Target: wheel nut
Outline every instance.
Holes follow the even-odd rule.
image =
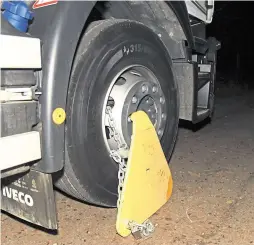
[[[154,104],[152,103],[154,103],[152,98],[148,98],[146,101],[147,104],[152,105]]]
[[[160,135],[162,135],[162,130],[158,130],[158,135],[162,136]]]
[[[131,120],[130,115],[127,120],[129,121],[127,122],[131,122]]]
[[[161,117],[163,118],[161,119],[165,119],[166,117],[167,116],[163,113]]]
[[[141,89],[144,94],[147,90],[147,86],[146,85],[142,85]]]
[[[153,86],[152,90],[154,93],[157,92],[157,87]]]
[[[153,113],[151,117],[154,119],[155,117],[155,115]]]
[[[163,104],[164,104],[165,100],[163,97],[160,97],[160,103]]]
[[[132,103],[134,104],[137,103],[138,100],[136,96],[135,95],[132,99]]]

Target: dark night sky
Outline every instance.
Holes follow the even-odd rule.
[[[233,80],[235,75],[241,78],[239,80],[246,80],[250,79],[250,76],[253,76],[254,64],[253,36],[254,28],[253,26],[254,22],[254,2],[250,1],[249,2],[239,1],[228,1],[226,2],[215,2],[215,11],[214,18],[212,24],[208,25],[207,36],[214,36],[221,41],[222,47],[218,54],[218,71],[225,76],[230,76]],[[237,70],[237,53],[238,55],[238,68]]]

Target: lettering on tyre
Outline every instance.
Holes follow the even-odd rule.
[[[128,44],[123,46],[122,51],[124,56],[131,55],[129,54],[136,53],[144,53],[148,54],[150,53],[150,49],[148,47],[141,44],[137,44],[137,43],[135,44]]]

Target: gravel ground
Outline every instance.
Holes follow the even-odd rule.
[[[69,244],[76,245],[86,244],[93,245],[108,245],[141,244],[148,245],[179,244],[194,245],[217,244],[233,244],[237,245],[254,244],[254,93],[238,93],[223,99],[217,99],[217,109],[212,123],[195,132],[180,128],[178,141],[171,163],[171,168],[174,179],[174,189],[172,197],[169,202],[156,213],[151,219],[157,226],[153,236],[145,240],[135,241],[131,236],[124,239],[118,236],[115,231],[116,209],[107,209],[89,206],[68,198],[60,193],[56,193],[58,210],[59,228],[58,234],[50,234],[20,222],[2,213],[1,217],[2,231],[2,245],[65,245]]]

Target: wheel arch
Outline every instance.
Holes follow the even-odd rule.
[[[77,46],[83,31],[87,24],[87,21],[97,1],[76,2],[68,1],[59,1],[58,4],[34,10],[35,14],[35,19],[29,30],[30,34],[42,40],[42,59],[43,69],[40,84],[42,95],[39,102],[44,105],[41,108],[42,134],[42,156],[43,162],[37,164],[36,168],[43,172],[50,173],[56,172],[62,169],[64,165],[64,146],[65,128],[64,123],[58,125],[53,122],[52,117],[53,111],[57,108],[62,108],[65,110],[70,73]],[[181,26],[185,36],[188,41],[189,47],[193,47],[193,39],[187,10],[185,2],[181,2],[167,1],[168,6],[173,10]]]
[[[181,26],[187,40],[190,48],[193,49],[194,49],[194,40],[192,31],[189,20],[189,16],[185,1],[166,1],[167,5],[173,10]]]

